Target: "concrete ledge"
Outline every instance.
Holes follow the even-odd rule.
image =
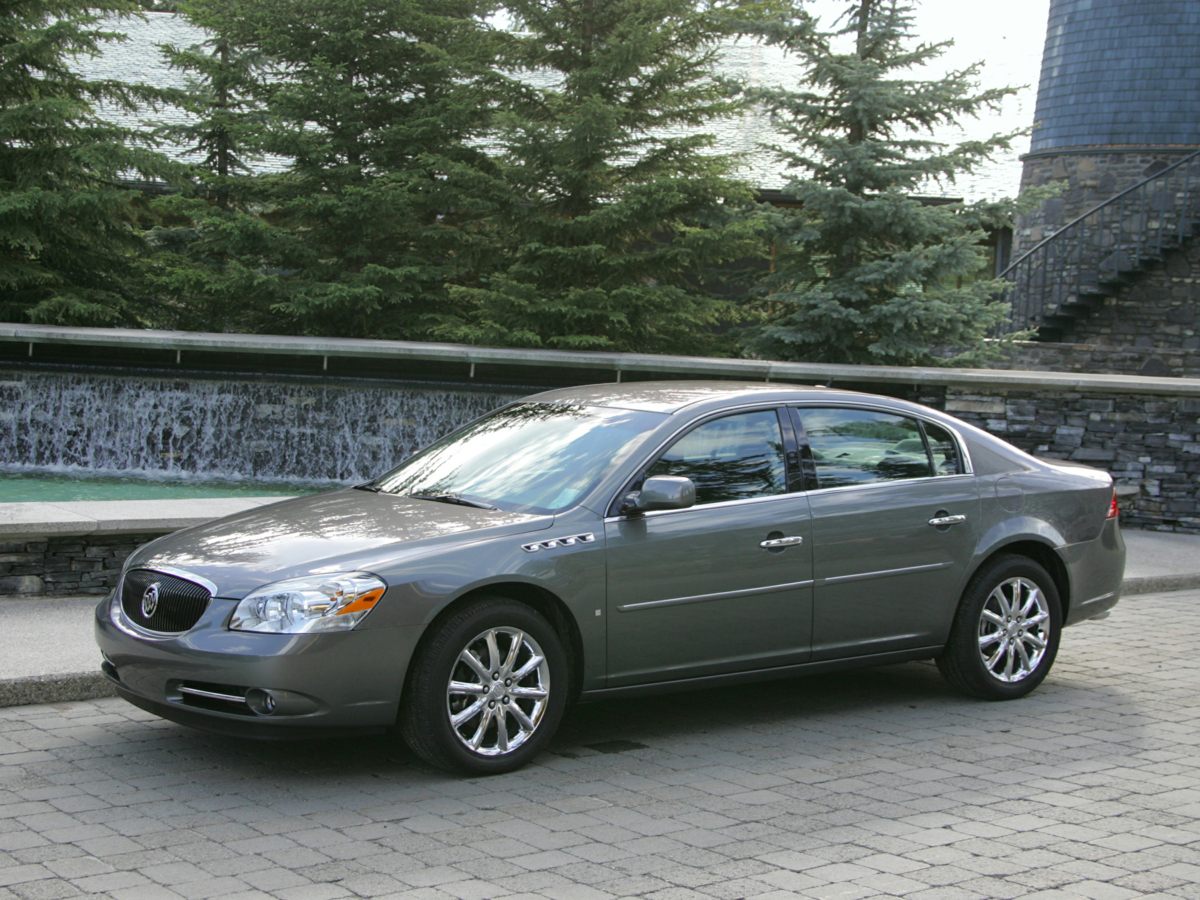
[[[287,499],[277,495],[265,497],[213,498],[164,501],[160,500],[94,501],[0,503],[0,541],[38,537],[114,534],[166,533],[206,522],[213,519]]]
[[[1200,588],[1200,573],[1193,574],[1161,575],[1127,577],[1122,584],[1122,597],[1146,594],[1173,592]]]
[[[494,348],[454,344],[318,337],[231,334],[128,329],[84,328],[0,323],[0,343],[29,344],[29,358],[36,359],[37,344],[175,351],[177,362],[184,353],[235,353],[252,355],[416,361],[572,370],[609,371],[619,381],[625,373],[639,377],[688,378],[728,378],[833,385],[858,385],[883,384],[995,387],[1019,390],[1065,390],[1085,392],[1200,397],[1200,378],[1184,378],[924,367],[841,365],[624,353]]]
[[[0,707],[56,703],[87,700],[118,695],[115,688],[98,670],[95,674],[88,672],[34,676],[11,679],[0,679]]]

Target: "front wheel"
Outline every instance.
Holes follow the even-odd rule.
[[[940,671],[953,686],[970,695],[991,700],[1015,699],[1031,692],[1044,680],[1052,665],[1057,651],[1061,629],[1061,603],[1053,580],[1042,566],[1027,557],[1003,556],[988,564],[974,576],[965,591],[953,624],[946,650],[937,661]]]
[[[524,604],[504,598],[480,598],[438,624],[414,662],[400,720],[402,735],[415,753],[434,766],[477,774],[493,774],[510,771],[528,762],[552,737],[561,719],[568,690],[566,655],[558,635],[541,614]]]

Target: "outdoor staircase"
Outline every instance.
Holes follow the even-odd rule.
[[[1073,322],[1087,315],[1169,252],[1200,234],[1200,150],[1121,192],[1062,227],[1015,260],[1000,276],[1010,283],[1007,296],[1012,308],[1005,332],[1034,329],[1036,341],[1060,341]]]

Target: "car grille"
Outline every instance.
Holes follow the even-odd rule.
[[[181,633],[193,627],[207,608],[211,595],[207,589],[196,583],[170,574],[142,569],[134,569],[127,573],[122,585],[121,604],[125,615],[136,625],[147,630],[162,633]],[[150,615],[146,615],[143,601],[151,586],[156,586],[158,600]]]

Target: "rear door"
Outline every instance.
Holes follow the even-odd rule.
[[[784,412],[773,407],[738,412],[707,419],[678,438],[644,469],[646,475],[679,475],[691,478],[697,488],[697,504],[689,509],[652,512],[635,518],[611,517],[606,521],[606,553],[608,564],[608,669],[610,686],[668,680],[799,663],[808,659],[812,610],[811,530],[807,499],[799,489],[797,468],[788,465],[788,446],[795,439]]]
[[[938,645],[945,642],[978,536],[979,504],[976,480],[968,471],[958,438],[938,423],[882,410],[846,407],[802,407],[793,410],[815,485],[809,496],[813,520],[814,578],[813,660],[839,658]]]

